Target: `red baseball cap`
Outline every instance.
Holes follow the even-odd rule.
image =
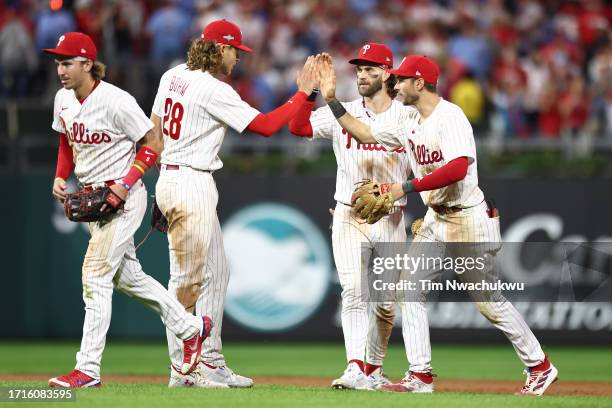
[[[220,20],[216,20],[208,24],[204,29],[201,35],[201,39],[209,41],[213,41],[218,43],[230,45],[236,48],[249,53],[253,52],[252,49],[242,44],[242,34],[238,26],[224,19]]]
[[[426,56],[418,55],[407,55],[402,61],[399,67],[394,70],[388,70],[388,72],[399,77],[408,77],[423,78],[426,83],[436,85],[438,80],[440,70],[436,62],[432,59]]]
[[[97,56],[97,49],[91,38],[86,34],[79,32],[67,32],[60,37],[55,48],[43,49],[43,51],[52,54],[73,57],[82,57],[95,60]]]
[[[368,62],[386,66],[391,67],[393,66],[393,56],[391,50],[386,45],[379,43],[368,43],[360,48],[359,57],[349,60],[349,64],[357,65],[361,62]]]

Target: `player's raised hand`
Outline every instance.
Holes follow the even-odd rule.
[[[315,71],[316,73],[316,69],[315,64],[316,60],[314,56],[309,56],[306,61],[302,69],[297,74],[296,82],[299,91],[302,91],[309,95],[315,87],[317,81]]]
[[[321,62],[320,77],[320,91],[326,102],[328,102],[335,99],[336,78],[330,54],[322,54]]]

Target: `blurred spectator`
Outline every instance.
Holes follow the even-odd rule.
[[[527,129],[530,132],[537,133],[539,125],[539,120],[540,102],[544,96],[548,87],[557,86],[552,81],[551,73],[548,66],[545,62],[540,51],[534,49],[527,57],[522,60],[522,68],[526,75],[526,87],[523,104]]]
[[[461,29],[461,33],[450,38],[449,45],[449,52],[450,56],[457,59],[470,69],[478,80],[484,80],[489,72],[491,61],[491,51],[487,41],[483,34],[477,28],[474,21],[466,19],[462,22]]]
[[[3,24],[0,28],[0,95],[12,97],[21,97],[26,95],[29,79],[37,67],[37,54],[34,50],[33,42],[29,32],[15,9],[8,9],[5,14],[3,20]]]
[[[562,119],[563,129],[572,134],[576,134],[586,123],[590,110],[590,100],[587,95],[584,81],[581,75],[575,75],[570,80],[568,88],[561,96],[559,102],[559,109]]]
[[[525,115],[523,110],[524,104],[523,105],[527,76],[525,72],[519,64],[517,52],[515,48],[511,46],[507,46],[502,49],[500,56],[496,61],[491,74],[490,91],[491,99],[494,109],[494,114],[498,116],[497,119],[500,127],[498,131],[506,136],[527,136]]]
[[[457,82],[455,84],[450,91],[450,101],[460,106],[465,113],[468,119],[475,129],[481,129],[484,116],[484,106],[485,102],[484,93],[480,83],[476,81],[474,77],[471,73],[467,73],[464,77]]]
[[[147,23],[146,30],[151,37],[151,48],[150,55],[151,59],[157,63],[169,64],[173,59],[184,58],[185,47],[190,37],[191,18],[182,9],[177,6],[176,1],[172,0],[164,0],[164,6],[153,13]],[[164,66],[164,71],[168,66]]]
[[[558,100],[558,95],[555,87],[548,87],[542,96],[539,101],[540,107],[540,112],[538,120],[538,132],[540,136],[551,138],[556,138],[560,136],[562,118],[559,111]]]
[[[55,48],[59,38],[63,33],[68,32],[75,31],[76,25],[72,14],[69,10],[62,9],[54,11],[46,7],[38,16],[36,24],[37,28],[36,37],[36,48],[39,50],[46,48]]]

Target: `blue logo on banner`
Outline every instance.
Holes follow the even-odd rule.
[[[289,206],[277,204],[258,204],[241,210],[230,218],[223,226],[224,242],[230,266],[230,280],[228,288],[225,310],[231,317],[242,325],[254,330],[272,332],[284,331],[300,324],[313,314],[324,299],[330,283],[331,256],[327,241],[313,222],[301,212]]]

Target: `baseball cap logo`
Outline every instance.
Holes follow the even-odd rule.
[[[231,41],[235,39],[235,37],[230,34],[228,34],[222,37],[223,38],[227,41]]]
[[[420,71],[418,70],[417,69],[415,75],[421,76],[422,75]]]
[[[370,44],[367,44],[362,47],[362,53],[364,56],[371,47]]]
[[[57,47],[59,47],[61,43],[65,40],[65,35],[64,35],[60,36],[60,37],[56,46]]]

